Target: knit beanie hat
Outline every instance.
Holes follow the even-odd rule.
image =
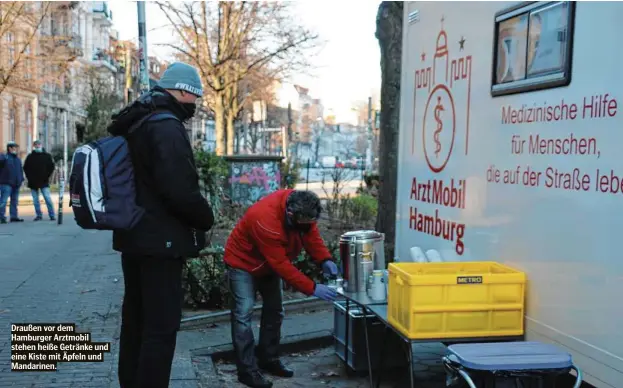
[[[201,81],[197,69],[190,65],[182,62],[175,62],[168,66],[157,85],[165,89],[176,90],[182,90],[188,92],[202,98],[203,93]]]

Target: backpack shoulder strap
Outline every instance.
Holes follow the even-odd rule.
[[[161,110],[159,111],[150,112],[150,113],[143,117],[131,126],[131,127],[128,131],[128,135],[132,134],[136,130],[142,126],[145,122],[149,122],[160,121],[168,119],[174,119],[178,121],[180,120],[175,115],[170,112]]]
[[[147,121],[152,122],[160,121],[169,119],[173,119],[177,121],[179,121],[178,117],[173,114],[169,112],[163,111],[165,112],[157,112],[153,114],[150,114],[147,120]]]

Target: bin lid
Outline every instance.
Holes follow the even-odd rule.
[[[378,232],[373,230],[361,230],[357,231],[352,231],[345,233],[341,236],[341,241],[362,240],[384,240],[384,234]]]
[[[484,371],[504,371],[562,369],[571,368],[573,364],[571,355],[563,350],[553,345],[537,342],[501,342],[495,343],[456,344],[447,347],[452,359],[466,368]]]

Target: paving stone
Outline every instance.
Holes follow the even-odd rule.
[[[352,388],[369,387],[368,377],[358,377],[350,376],[346,373],[342,363],[335,355],[332,347],[323,349],[283,356],[282,360],[295,371],[295,376],[290,379],[271,377],[275,388],[306,387]],[[243,388],[244,386],[237,382],[236,368],[232,363],[218,362],[216,366],[218,373],[218,386],[224,388]],[[424,366],[425,373],[414,373],[415,380],[418,387],[431,388],[440,388],[445,387],[445,376],[435,371],[430,371],[430,367]],[[408,376],[405,372],[401,377],[394,373],[382,381],[381,387],[387,388],[408,387]],[[415,370],[423,370],[416,365]]]
[[[2,225],[0,231],[6,238],[1,239],[0,262],[0,347],[0,387],[89,388],[106,388],[117,386],[117,359],[121,300],[122,302],[123,284],[119,255],[111,250],[111,232],[82,231],[68,215],[63,225],[49,222],[14,224]],[[96,363],[59,363],[57,372],[12,372],[5,366],[10,365],[10,323],[31,323],[53,322],[76,323],[77,332],[91,332],[93,342],[111,342],[111,353],[104,353],[104,361]],[[172,387],[198,387],[189,354],[178,353],[172,372]]]

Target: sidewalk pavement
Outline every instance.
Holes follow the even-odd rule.
[[[122,301],[123,283],[119,257],[111,248],[111,232],[85,231],[76,226],[72,218],[66,216],[66,221],[60,226],[52,222],[27,222],[0,226],[0,387],[39,387],[54,388],[58,387],[105,388],[118,386],[116,372],[120,316],[120,306]],[[29,323],[56,322],[61,323],[76,323],[78,332],[91,332],[93,342],[111,342],[111,352],[104,355],[104,361],[97,363],[59,363],[57,372],[33,372],[19,373],[10,371],[10,323]],[[198,387],[194,374],[191,359],[178,351],[170,388]]]
[[[82,231],[69,219],[61,226],[51,222],[36,223],[29,221],[18,224],[0,225],[0,328],[0,387],[107,387],[110,383],[113,356],[105,354],[104,363],[61,363],[57,373],[41,372],[15,373],[10,371],[10,324],[15,322],[30,323],[53,322],[76,323],[78,332],[90,332],[94,341],[111,342],[113,347],[112,352],[117,352],[119,310],[122,288],[118,255],[111,251],[110,233]]]
[[[71,217],[66,217],[63,226],[52,222],[27,222],[0,226],[0,387],[93,388],[115,388],[119,386],[117,382],[117,355],[123,283],[119,257],[111,248],[111,232],[85,231],[76,226]],[[111,343],[111,353],[105,354],[103,363],[59,363],[57,372],[33,372],[19,373],[10,371],[10,323],[76,323],[78,332],[91,332],[93,341]],[[193,363],[193,354],[206,353],[208,348],[231,344],[229,321],[216,324],[190,327],[183,326],[179,334],[171,379],[170,388],[215,388],[208,382],[202,382],[197,376],[197,369],[202,365]],[[333,315],[330,304],[327,310],[296,314],[286,314],[282,331],[284,337],[306,335],[316,333],[320,336],[330,334],[333,328]],[[416,350],[416,359],[423,361],[415,367],[426,372],[429,368],[438,368],[442,347],[434,345],[420,345]],[[257,339],[260,321],[256,316],[252,325]]]
[[[119,257],[111,248],[111,232],[84,231],[77,226],[71,217],[66,217],[64,224],[60,226],[53,222],[33,222],[28,220],[24,223],[0,225],[0,387],[101,388],[117,387],[117,361],[120,315],[120,306],[122,301],[123,283]],[[93,341],[111,342],[111,352],[104,355],[104,363],[59,363],[57,372],[35,372],[19,373],[10,371],[10,323],[28,323],[56,322],[76,323],[78,332],[91,332]],[[230,331],[228,321],[205,328],[180,331],[171,378],[170,388],[195,388],[202,387],[195,373],[190,351],[194,349],[230,344]],[[329,330],[332,326],[332,315],[325,311],[312,315],[287,315],[283,331],[287,335],[318,330]],[[255,320],[256,336],[259,320]]]

